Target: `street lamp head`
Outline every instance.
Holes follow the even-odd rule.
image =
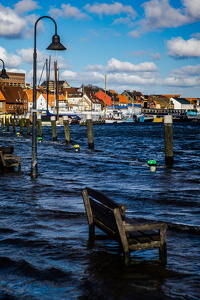
[[[59,35],[55,34],[56,35],[53,35],[52,39],[52,43],[45,49],[50,50],[56,50],[60,51],[65,50],[67,49],[60,43],[60,39]]]
[[[7,74],[5,69],[3,68],[1,73],[0,76],[1,78],[5,79],[9,79],[9,76]]]

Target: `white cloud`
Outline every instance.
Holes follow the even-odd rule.
[[[18,54],[22,57],[23,61],[27,62],[28,64],[32,64],[33,62],[33,49],[31,48],[26,48],[28,49],[23,49],[17,50]],[[44,65],[45,61],[48,56],[48,55],[45,51],[41,51],[37,50],[37,65],[41,67]]]
[[[38,9],[41,7],[39,6],[37,1],[29,0],[22,0],[20,1],[15,4],[15,10],[18,14],[22,14],[33,10]]]
[[[185,40],[181,37],[176,37],[178,38],[171,38],[173,39],[166,41],[168,49],[169,50],[168,55],[177,58],[184,58],[193,57],[195,58],[200,57],[200,40],[198,40],[194,38],[188,39],[190,40]]]
[[[26,20],[25,22],[24,18],[20,18],[15,12],[8,7],[5,7],[0,4],[0,18],[1,22],[0,31],[0,37],[14,38],[18,38],[21,37],[23,31],[26,26]]]
[[[178,76],[180,78],[194,76],[200,76],[200,64],[194,66],[193,65],[189,65],[185,66],[180,69],[176,69],[171,72],[172,76]]]
[[[161,54],[159,53],[152,53],[151,56],[152,59],[155,60],[160,60],[161,58]]]
[[[24,38],[22,37],[30,38],[33,34],[33,26],[38,17],[34,14],[26,14],[26,16],[20,16],[20,13],[27,12],[38,7],[35,6],[36,2],[27,0],[23,0],[19,2],[16,5],[16,9],[14,10],[8,7],[4,7],[4,6],[0,4],[0,18],[1,22],[0,31],[0,37],[4,37],[10,39],[15,39]],[[38,27],[43,28],[42,22],[41,22]]]
[[[88,83],[96,85],[100,87],[104,87],[105,74],[107,74],[107,89],[113,89],[120,93],[125,89],[136,89],[142,91],[145,93],[158,93],[158,89],[163,93],[167,93],[165,90],[169,88],[172,90],[175,89],[174,93],[179,94],[177,91],[178,87],[183,93],[185,88],[194,88],[199,86],[200,78],[200,65],[194,66],[186,66],[179,69],[175,70],[171,73],[169,77],[165,78],[161,78],[157,72],[155,72],[155,65],[149,68],[149,63],[146,63],[135,65],[127,62],[127,63],[122,62],[115,59],[108,60],[107,66],[97,65],[92,65],[88,66],[81,72],[74,72],[67,70],[61,74],[62,78],[68,81],[72,85],[79,86],[82,84],[88,84]],[[112,72],[108,72],[111,68]],[[148,70],[152,70],[151,72]]]
[[[61,76],[64,78],[67,78],[67,80],[70,79],[75,79],[77,77],[77,73],[69,70],[65,70],[67,71],[62,72]]]
[[[21,56],[23,61],[28,63],[29,64],[33,64],[33,49],[31,48],[26,48],[28,49],[23,49],[17,50],[18,54]],[[46,61],[49,57],[49,53],[45,51],[41,51],[37,50],[37,64],[39,67],[43,67]],[[65,69],[70,67],[67,65],[66,64],[65,59],[61,56],[60,55],[55,57],[53,56],[51,56],[51,64],[53,64],[57,59],[58,63],[58,66],[60,70]]]
[[[30,64],[33,62],[33,48],[27,48],[29,49],[25,49],[17,50],[18,54],[21,56],[24,61]]]
[[[196,39],[200,39],[200,32],[197,32],[192,34],[189,36],[196,38]]]
[[[168,78],[163,79],[163,84],[164,86],[177,87],[181,87],[185,88],[190,87],[199,87],[200,77],[200,64],[199,64],[195,66],[189,65],[181,67],[183,68],[173,70]]]
[[[0,58],[4,61],[6,69],[7,68],[15,68],[19,66],[21,64],[22,60],[20,57],[11,53],[7,53],[6,49],[4,49],[4,48],[0,46]]]
[[[139,50],[141,51],[135,51],[131,52],[131,54],[136,56],[141,57],[147,55],[147,52],[143,50]]]
[[[190,77],[182,78],[171,77],[164,79],[162,83],[163,83],[164,86],[177,87],[185,87],[183,88],[190,87],[194,87],[199,85],[199,77]]]
[[[186,8],[185,9],[187,15],[191,16],[191,18],[195,18],[199,19],[200,17],[200,5],[199,0],[183,0],[183,3]]]
[[[90,66],[86,66],[84,70],[87,71],[95,71],[93,70],[97,71],[101,71],[100,72],[104,71],[104,73],[106,68],[104,66],[100,65],[88,65]]]
[[[157,82],[158,78],[153,76],[146,77],[146,78],[141,75],[132,75],[125,73],[113,73],[108,75],[108,81],[113,84],[126,85],[147,85],[157,84]]]
[[[96,3],[92,5],[88,4],[85,5],[85,9],[90,13],[96,14],[100,16],[105,15],[118,15],[123,13],[128,15],[130,17],[135,18],[136,16],[136,11],[131,7],[133,6],[125,5],[121,4],[123,3],[116,2],[112,4],[102,3]]]
[[[138,21],[139,27],[129,33],[129,36],[136,38],[140,37],[142,34],[156,30],[163,30],[167,28],[176,28],[183,25],[193,23],[200,19],[200,5],[199,0],[183,0],[182,2],[183,6],[179,8],[175,8],[170,5],[170,0],[153,0],[142,3],[142,7],[144,8],[144,17]]]
[[[157,73],[157,67],[152,63],[143,63],[136,65],[126,62],[125,63],[115,59],[112,59],[108,61],[106,66],[98,65],[91,65],[86,67],[83,72],[79,72],[75,73],[70,71],[66,71],[61,74],[62,78],[66,78],[66,80],[71,80],[74,84],[78,85],[82,84],[89,84],[87,83],[98,85],[102,87],[104,84],[105,74],[107,74],[109,89],[116,88],[119,90],[122,86],[126,86],[132,89],[135,85],[142,86],[153,85],[157,85],[160,83],[160,79]]]
[[[84,19],[88,19],[88,17],[85,13],[81,12],[81,10],[74,6],[72,6],[69,4],[63,4],[62,3],[61,8],[62,9],[52,8],[49,10],[49,14],[55,18],[62,17],[64,17],[68,19],[71,18],[79,20]]]
[[[128,17],[122,18],[124,17],[119,17],[121,18],[117,18],[113,23],[115,25],[121,25],[122,24],[127,25],[131,25],[132,23],[132,18]]]
[[[137,65],[135,65],[129,62],[122,62],[114,58],[108,61],[108,63],[107,68],[108,72],[154,72],[158,71],[158,69],[156,65],[154,63],[150,62],[144,62]]]

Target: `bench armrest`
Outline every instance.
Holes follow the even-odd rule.
[[[136,231],[153,230],[160,230],[167,229],[167,224],[165,223],[155,223],[139,224],[141,223],[136,224],[132,224],[125,222],[124,223],[124,227],[125,231],[131,232],[129,231]]]

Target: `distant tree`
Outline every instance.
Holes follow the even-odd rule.
[[[95,93],[99,91],[99,90],[103,90],[103,89],[97,86],[91,85],[93,84],[89,84],[87,85],[83,85],[83,88],[85,92],[94,92]]]

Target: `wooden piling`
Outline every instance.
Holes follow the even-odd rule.
[[[12,132],[15,133],[16,133],[15,121],[15,117],[13,116],[11,117],[12,121]]]
[[[53,141],[57,141],[57,137],[56,122],[56,117],[55,116],[51,116],[51,120],[52,134]]]
[[[30,117],[28,116],[26,116],[26,127],[27,135],[30,135]]]
[[[24,125],[24,120],[22,116],[19,116],[19,121],[20,131],[20,135],[23,135]]]
[[[70,143],[70,139],[71,141],[70,136],[70,129],[68,116],[63,116],[63,121],[65,136],[66,142],[67,144]]]
[[[93,127],[92,118],[91,114],[87,114],[86,119],[87,134],[88,140],[88,145],[89,149],[94,149],[94,144],[93,131]]]
[[[6,128],[7,132],[11,131],[10,130],[10,124],[9,117],[7,117],[5,118]]]
[[[1,130],[3,131],[5,126],[4,117],[1,117]]]
[[[164,118],[164,130],[165,148],[165,164],[169,166],[172,166],[174,162],[173,153],[173,122],[172,115],[165,115]]]
[[[37,119],[38,133],[38,137],[43,137],[42,127],[42,123],[41,116],[40,114],[37,115]]]

